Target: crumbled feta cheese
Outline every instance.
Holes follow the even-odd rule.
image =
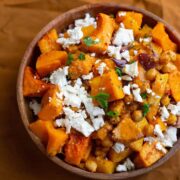
[[[129,84],[125,86],[124,85],[123,90],[124,94],[129,95],[131,94],[130,89],[130,84]]]
[[[138,89],[133,89],[132,91],[134,96],[134,100],[138,102],[143,102],[143,100],[140,94],[140,88],[136,88]]]
[[[124,24],[121,22],[120,25],[121,28],[125,28]]]
[[[145,142],[149,142],[150,144],[154,142],[155,140],[155,138],[150,136],[146,137],[144,139]]]
[[[162,132],[161,128],[159,124],[156,124],[154,128],[154,134],[159,138],[164,138],[164,136]]]
[[[149,43],[153,40],[152,39],[151,37],[146,37],[148,38],[139,38],[139,42]]]
[[[99,59],[98,58],[95,62],[95,64],[97,64],[102,61]]]
[[[155,147],[156,147],[157,150],[161,151],[165,154],[167,151],[160,142],[157,142]]]
[[[92,114],[94,115],[92,116],[96,116],[105,115],[105,113],[103,109],[98,107],[94,107],[93,110]]]
[[[99,116],[95,118],[92,118],[92,121],[94,129],[97,130],[101,128],[104,124],[104,120],[102,116]]]
[[[118,12],[118,16],[126,16],[126,12],[124,11],[120,11],[122,12]]]
[[[91,53],[90,55],[91,57],[95,57],[96,55],[96,53]]]
[[[116,32],[113,38],[112,44],[119,46],[120,45],[127,45],[132,42],[134,41],[134,39],[133,30],[131,29],[125,29],[120,27]]]
[[[125,150],[125,145],[121,143],[115,143],[112,147],[116,153],[119,153]]]
[[[108,45],[107,52],[110,57],[113,57],[120,60],[121,58],[121,53],[120,52],[121,46],[116,46],[118,47],[114,46],[110,45],[109,47]]]
[[[140,87],[136,84],[132,84],[131,86],[132,90],[133,88],[137,88]]]
[[[104,68],[107,68],[105,63],[103,61],[97,68],[99,74],[102,75],[104,72]]]
[[[124,165],[127,167],[127,171],[128,169],[129,171],[134,169],[135,167],[134,163],[129,159],[131,158],[127,158],[125,162],[124,161]]]
[[[118,80],[121,81],[123,79],[119,76],[118,75]]]
[[[169,117],[169,113],[166,107],[164,106],[160,108],[161,117],[160,117],[162,121],[167,121],[165,120]]]
[[[126,50],[121,53],[121,57],[128,61],[129,63],[130,59],[130,55],[128,50]]]
[[[180,116],[180,102],[178,102],[177,105],[169,104],[167,108],[169,110],[170,110],[173,115],[175,115]]]
[[[135,77],[138,76],[138,62],[137,61],[131,64],[126,64],[124,68],[123,69],[124,73],[125,73],[131,76],[131,77]]]
[[[138,51],[136,50],[134,50],[134,55],[137,55],[138,53]]]
[[[85,80],[89,80],[93,78],[93,73],[91,71],[89,74],[85,75],[82,76],[82,79]]]
[[[119,172],[126,172],[127,171],[127,167],[124,165],[120,164],[116,167],[116,171]]]
[[[75,107],[80,108],[81,104],[81,100],[77,95],[73,94],[66,93],[65,95],[64,102],[65,105]]]
[[[121,77],[122,79],[123,80],[128,81],[132,81],[132,78],[130,76],[126,75],[125,75]]]
[[[33,109],[31,110],[35,113],[33,114],[36,115],[40,112],[41,106],[36,100],[31,100],[33,101],[30,101],[29,105],[30,109]]]

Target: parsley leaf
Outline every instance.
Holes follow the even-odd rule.
[[[108,116],[113,117],[117,117],[119,115],[118,112],[112,111],[108,111],[107,114]]]
[[[149,106],[151,105],[147,104],[143,104],[142,108],[143,116],[146,116],[149,111]]]
[[[115,70],[119,77],[120,76],[121,78],[122,74],[122,70],[120,68],[116,67]]]
[[[74,54],[68,53],[68,58],[66,64],[66,65],[70,65],[74,58],[73,55]]]
[[[108,106],[108,100],[110,95],[106,93],[99,93],[95,96],[92,96],[92,98],[96,100],[100,105],[103,109],[107,110]]]
[[[147,93],[142,93],[140,94],[142,98],[142,99],[146,99],[147,97]]]
[[[78,59],[83,60],[85,60],[85,54],[81,53],[80,53],[78,57]]]
[[[90,36],[89,38],[88,36],[84,38],[83,41],[86,45],[86,46],[90,46],[94,44],[96,44],[100,41],[98,40],[93,40]]]

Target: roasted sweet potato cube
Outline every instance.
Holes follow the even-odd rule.
[[[176,102],[179,102],[180,100],[180,72],[178,71],[176,71],[169,74],[169,83],[173,98],[174,98]]]
[[[115,170],[116,163],[113,162],[109,160],[104,159],[100,157],[98,157],[96,158],[97,166],[97,172],[109,174],[112,174]]]
[[[38,117],[42,120],[52,121],[53,120],[62,113],[62,101],[57,95],[58,92],[59,94],[59,88],[56,86],[52,86],[45,94],[42,99],[41,103],[41,107],[42,107],[39,113],[38,112]]]
[[[81,76],[83,75],[87,75],[90,72],[95,61],[95,58],[90,56],[87,54],[85,54],[85,59],[83,60],[76,59],[72,61],[71,65],[70,63],[69,71],[69,75],[71,79],[76,79]]]
[[[83,38],[82,42],[82,47],[87,50],[91,52],[99,53],[101,54],[105,52],[107,48],[110,43],[113,32],[115,28],[115,24],[114,19],[113,19],[107,15],[102,13],[99,13],[97,17],[97,27],[92,33],[89,37],[90,39],[94,41],[98,40],[100,42],[89,44],[91,45],[87,45],[87,42],[86,44]]]
[[[137,122],[136,121],[136,126],[144,133],[145,132],[145,128],[148,124],[148,122],[146,118],[144,117],[141,121]]]
[[[122,99],[124,97],[124,93],[123,93],[121,81],[118,79],[118,75],[117,74],[114,70],[110,70],[109,72],[102,75],[103,76],[98,76],[94,78],[90,81],[91,91],[91,95],[94,96],[101,92],[106,93],[110,95],[109,101],[113,101],[115,100]]]
[[[174,42],[173,43],[170,39],[168,35],[165,30],[165,28],[163,24],[164,23],[158,22],[156,26],[154,27],[152,31],[152,35],[153,41],[157,43],[162,47],[164,51],[169,50],[171,50],[176,51],[177,47],[177,46]]]
[[[149,27],[146,23],[139,32],[138,36],[143,37],[151,36],[152,29],[153,28]]]
[[[176,66],[179,72],[180,70],[180,54],[177,54],[176,57],[176,61],[174,61],[174,63]]]
[[[143,142],[144,138],[141,138],[137,140],[130,143],[129,146],[133,151],[140,151],[143,145]]]
[[[156,77],[156,78],[153,84],[152,85],[152,90],[158,95],[162,97],[164,95],[167,82],[168,82],[168,74],[161,74],[159,73]]]
[[[82,27],[83,37],[85,37],[89,36],[94,32],[95,28],[93,25],[89,25],[89,26]]]
[[[38,97],[43,95],[50,87],[50,85],[46,83],[41,80],[40,79],[38,75],[34,73],[32,68],[28,66],[27,66],[24,71],[23,84],[23,95],[25,96],[34,97]]]
[[[162,52],[162,47],[160,46],[156,43],[153,43],[152,41],[151,46],[152,50],[158,55],[160,56]]]
[[[141,149],[139,153],[135,159],[134,162],[136,166],[137,167],[139,168],[144,167],[148,167],[155,163],[157,161],[166,154],[161,151],[157,149],[156,148],[156,144],[157,142],[150,143],[146,142]]]
[[[67,57],[67,52],[63,51],[57,51],[53,50],[55,51],[51,51],[40,55],[37,60],[36,65],[36,69],[38,73],[41,77],[43,77],[49,74],[60,67],[64,66],[66,63],[67,59],[68,55]]]
[[[61,49],[60,48],[60,45],[57,43],[56,42],[57,38],[58,40],[58,35],[56,29],[53,29],[51,30],[46,34],[42,37],[43,38],[39,40],[38,45],[40,49],[41,53],[46,53],[50,51],[57,50]]]
[[[113,149],[112,148],[108,154],[108,158],[112,161],[116,163],[118,163],[122,161],[128,157],[132,152],[133,151],[129,148],[126,148],[125,150],[119,153],[118,153]]]
[[[90,138],[91,137],[84,137],[83,135],[79,134],[71,133],[70,136],[69,140],[66,145],[65,148],[65,161],[71,164],[75,165],[79,165],[80,163],[84,158],[86,153],[89,152],[89,148],[91,147]]]
[[[128,117],[125,117],[125,118],[121,120],[121,121],[118,125],[113,131],[113,138],[118,141],[125,142],[131,142],[138,139],[142,137],[143,135],[142,131],[136,126],[135,122],[133,122],[133,120]]]
[[[43,143],[47,143],[48,141],[48,127],[52,127],[52,125],[53,127],[52,122],[48,121],[38,120],[37,121],[30,123],[29,128]]]
[[[58,153],[61,152],[61,148],[63,147],[66,142],[67,138],[68,140],[68,136],[65,131],[65,130],[61,128],[57,129],[56,130],[53,126],[49,126],[48,129],[48,137],[47,152],[50,156],[54,156]]]

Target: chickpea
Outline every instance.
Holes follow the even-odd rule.
[[[126,95],[124,98],[124,102],[128,104],[131,104],[129,103],[133,102],[133,95],[131,93],[130,95]]]
[[[132,117],[135,122],[138,122],[142,120],[143,116],[142,111],[140,110],[136,110],[132,113]]]
[[[90,171],[91,172],[96,172],[97,167],[97,163],[93,160],[87,160],[85,164],[86,169]]]
[[[95,156],[100,157],[106,157],[108,150],[109,152],[109,146],[108,148],[106,147],[97,147],[95,151]]]
[[[115,125],[119,123],[120,121],[120,117],[114,117],[110,118],[110,123],[113,125]]]
[[[161,70],[163,73],[169,73],[174,71],[178,69],[177,68],[172,62],[170,62],[164,65],[163,66]]]
[[[149,124],[145,126],[144,131],[146,132],[144,132],[146,136],[152,136],[154,132],[154,126],[151,124]]]
[[[137,103],[133,103],[129,105],[128,108],[130,111],[134,111],[138,108],[138,104]]]
[[[177,120],[177,116],[176,116],[172,114],[171,113],[167,120],[167,124],[172,125],[174,125],[175,124]]]
[[[151,81],[153,81],[156,77],[156,76],[158,73],[158,71],[154,68],[151,69],[146,72],[146,78]]]
[[[171,61],[175,61],[176,59],[176,53],[170,50],[163,52],[160,58],[160,63],[165,64],[166,64]]]
[[[163,96],[161,100],[162,105],[166,106],[169,105],[170,101],[170,100],[169,96]]]

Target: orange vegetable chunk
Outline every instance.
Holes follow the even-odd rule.
[[[38,117],[42,120],[47,120],[51,121],[53,120],[62,113],[62,100],[61,100],[57,97],[57,93],[59,93],[59,88],[56,86],[52,86],[45,94],[42,99],[41,104],[42,107],[39,113],[38,112]]]
[[[40,55],[37,60],[36,64],[36,68],[38,73],[41,77],[43,77],[49,74],[60,67],[62,67],[66,64],[67,58],[67,52],[63,51],[57,51],[53,50],[55,51],[51,51]]]
[[[152,33],[152,37],[154,41],[162,47],[164,51],[169,50],[171,50],[176,51],[177,47],[177,45],[173,42],[171,40],[165,30],[165,28],[163,24],[164,23],[158,22],[156,26],[153,28]]]
[[[41,53],[46,53],[50,51],[57,50],[61,49],[60,48],[60,45],[57,43],[56,42],[57,38],[58,40],[58,35],[56,29],[52,29],[39,40],[38,45],[40,49]]]
[[[90,146],[90,137],[84,137],[83,135],[79,134],[71,133],[70,136],[69,140],[66,145],[65,148],[65,161],[71,164],[75,165],[79,165],[81,161],[84,157],[87,151],[89,150]]]
[[[40,80],[39,76],[36,74],[34,74],[33,69],[31,67],[27,66],[24,71],[23,84],[23,94],[24,96],[35,97],[42,96],[45,92],[46,91],[49,89],[50,85],[51,84],[48,84]]]
[[[122,99],[124,97],[124,93],[123,93],[121,81],[118,79],[118,75],[117,74],[114,70],[110,70],[110,71],[106,73],[101,76],[98,76],[94,78],[90,81],[91,91],[91,95],[94,96],[101,92],[106,93],[110,95],[109,101],[113,101],[115,100]]]
[[[174,63],[176,66],[179,72],[180,70],[180,54],[177,54],[176,57],[176,61]]]

